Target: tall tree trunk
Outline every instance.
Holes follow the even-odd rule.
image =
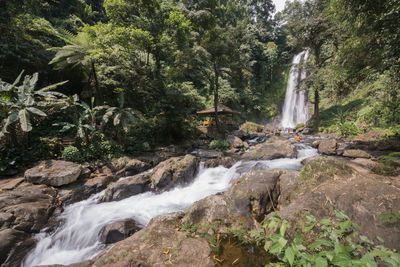
[[[95,66],[95,62],[93,61],[91,62],[92,68],[92,74],[94,79],[95,85],[95,94],[96,100],[100,100],[98,101],[103,102],[101,98],[102,98],[100,93],[99,90],[99,84],[97,75]],[[96,103],[100,104],[99,102]]]
[[[218,111],[219,95],[218,96],[219,90],[219,74],[216,62],[214,61],[214,72],[215,76],[214,93],[214,108],[215,114],[214,114],[216,126],[218,133],[223,135],[219,121],[218,115]]]
[[[319,130],[320,119],[319,114],[319,87],[316,87],[314,90],[314,121],[313,128],[315,132],[318,132]]]

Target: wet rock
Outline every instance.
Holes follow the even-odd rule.
[[[154,170],[151,176],[152,185],[158,190],[170,188],[175,185],[179,183],[189,182],[194,176],[197,171],[199,163],[199,160],[195,157],[191,155],[187,155],[183,157],[174,157],[162,162],[154,168]]]
[[[229,190],[223,194],[210,196],[202,200],[195,202],[188,210],[185,214],[184,221],[190,224],[201,225],[217,225],[224,226],[241,225],[250,228],[253,224],[255,219],[261,221],[267,213],[271,211],[277,204],[279,193],[279,177],[286,171],[278,170],[262,170],[249,173],[236,180]],[[223,227],[218,232],[224,232]],[[207,229],[202,229],[206,232]]]
[[[138,174],[143,172],[151,168],[151,165],[149,164],[136,159],[133,159],[129,161],[125,167],[125,174],[126,176],[130,176]]]
[[[370,154],[365,151],[358,149],[346,149],[348,150],[344,150],[343,155],[344,157],[359,158],[370,158],[371,156]]]
[[[126,220],[124,221],[115,222],[102,228],[99,234],[100,236],[100,242],[107,244],[115,243],[125,239],[141,229],[139,228],[134,220]]]
[[[211,249],[207,241],[199,237],[187,237],[187,234],[178,230],[181,223],[182,213],[173,213],[154,218],[150,222],[148,226],[126,239],[117,243],[112,247],[99,255],[91,261],[81,266],[107,266],[111,267],[122,266],[167,266],[171,264],[175,266],[214,266]]]
[[[229,143],[232,148],[240,148],[238,149],[245,147],[245,143],[246,144],[248,143],[243,142],[240,138],[233,135],[229,135],[227,138]]]
[[[49,161],[44,161],[34,168],[30,169],[25,172],[25,177],[26,181],[36,184],[45,184],[51,186],[59,186],[72,183],[72,182],[76,181],[81,173],[81,166],[78,164],[70,162],[58,160],[51,160]]]
[[[242,140],[248,139],[249,137],[249,133],[246,132],[242,130],[235,130],[232,134],[237,137],[241,139]]]
[[[138,194],[145,192],[149,190],[151,181],[150,178],[150,174],[143,174],[141,175],[137,175],[133,177],[114,183],[107,187],[104,195],[101,200],[102,202],[116,201]]]
[[[0,228],[8,228],[10,226],[11,222],[13,222],[15,218],[13,214],[12,213],[4,212],[0,212]]]
[[[204,167],[207,168],[214,168],[219,166],[223,166],[227,168],[229,168],[233,166],[233,165],[236,161],[234,158],[230,157],[222,157],[224,158],[210,159],[206,161],[205,160]]]
[[[219,158],[223,157],[223,153],[218,151],[212,150],[199,149],[197,155],[201,158],[210,159],[215,158]]]
[[[321,141],[324,141],[322,140],[316,140],[314,141],[313,141],[311,146],[314,148],[318,148],[319,145]]]
[[[59,190],[58,195],[63,204],[70,204],[86,199],[93,194],[98,193],[103,190],[106,189],[109,184],[116,181],[118,178],[112,175],[97,175],[88,179],[80,180],[72,184],[66,186],[62,186]]]
[[[10,191],[3,191],[0,195],[0,212],[11,213],[15,219],[10,223],[13,228],[30,233],[37,232],[44,227],[55,207],[55,202],[56,191],[43,185],[34,185],[23,183],[17,189]]]
[[[320,141],[318,147],[318,152],[322,154],[329,155],[336,155],[337,143],[336,139],[328,139],[326,140],[318,140]]]
[[[24,178],[22,177],[18,178],[10,179],[5,183],[0,185],[0,189],[3,190],[11,190],[18,186],[20,184],[24,181]]]
[[[255,160],[269,160],[281,158],[291,158],[296,156],[296,150],[292,145],[290,141],[276,138],[271,138],[271,139],[261,144],[256,145],[251,149],[247,152],[243,154],[242,159]]]
[[[18,230],[12,229],[6,229],[1,231],[0,232],[0,265],[3,267],[11,267],[20,266],[21,263],[25,255],[33,246],[34,242],[30,235]]]

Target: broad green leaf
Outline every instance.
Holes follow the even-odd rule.
[[[131,112],[127,111],[125,111],[125,113],[129,119],[134,125],[135,123],[136,125],[137,121],[135,117]]]
[[[377,236],[377,239],[382,243],[386,242],[384,240],[384,239],[379,236]]]
[[[37,91],[41,92],[45,92],[56,88],[57,87],[67,83],[68,81],[69,80],[61,82],[54,84],[50,85],[40,89],[40,90]]]
[[[335,214],[337,218],[345,220],[350,220],[349,218],[343,211],[339,210],[335,210]]]
[[[278,241],[278,242],[281,246],[282,250],[286,245],[288,241],[285,239],[285,238],[281,237]]]
[[[281,245],[277,242],[276,243],[272,243],[274,244],[270,247],[269,251],[271,254],[275,254],[276,255],[280,253],[281,253],[282,249]]]
[[[295,249],[294,251],[293,247],[290,246],[286,248],[285,253],[285,258],[286,258],[290,265],[291,266],[292,266],[295,258]]]
[[[321,222],[320,223],[323,225],[331,225],[331,221],[328,219],[323,219],[319,221]]]
[[[121,113],[118,113],[114,118],[113,124],[115,125],[113,126],[116,126],[120,124],[121,120]]]
[[[264,249],[268,252],[271,247],[273,243],[272,241],[265,241],[264,248]]]
[[[319,239],[317,240],[310,245],[309,244],[309,248],[314,249],[316,248],[320,248],[322,246],[328,246],[328,247],[332,246],[332,243],[330,241],[323,239]]]
[[[280,233],[283,237],[285,235],[287,227],[287,222],[285,221],[283,221],[280,228]]]
[[[311,215],[312,214],[307,214],[306,217],[307,220],[311,222],[316,222],[316,220],[315,216]]]
[[[21,125],[21,129],[25,132],[28,132],[32,130],[32,126],[30,120],[29,114],[27,110],[26,109],[22,109],[21,111],[20,109],[18,116],[19,114],[19,120]]]
[[[32,107],[27,107],[27,110],[30,111],[30,112],[40,116],[46,117],[47,115],[47,114],[40,110],[36,108]]]
[[[320,256],[317,256],[315,259],[315,266],[318,267],[324,267],[328,266],[328,263],[326,259]]]

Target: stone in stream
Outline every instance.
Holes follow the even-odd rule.
[[[0,231],[0,265],[3,267],[11,267],[20,266],[21,263],[24,257],[33,246],[35,243],[31,237],[32,236],[22,231],[20,231],[13,229],[6,229]]]
[[[37,166],[26,171],[25,176],[26,181],[36,184],[44,184],[50,186],[59,186],[69,184],[77,180],[82,171],[81,165],[75,163],[59,160],[51,160],[47,161],[43,161]]]
[[[344,157],[357,158],[371,158],[371,155],[368,153],[362,150],[358,149],[346,149],[345,151],[344,149],[343,155]]]
[[[131,219],[115,222],[103,227],[99,233],[100,237],[100,242],[107,244],[115,243],[125,239],[141,229],[142,228],[138,227],[135,221]]]
[[[188,182],[192,180],[198,170],[199,162],[198,158],[197,158],[192,155],[187,155],[183,157],[174,157],[162,162],[154,168],[154,170],[150,178],[152,182],[152,186],[157,190],[166,189],[170,188],[176,184]]]
[[[318,145],[318,152],[322,154],[329,155],[335,155],[336,153],[337,147],[337,143],[336,139],[329,139],[325,140],[317,140],[320,141]]]
[[[135,176],[119,181],[108,186],[103,197],[101,199],[102,202],[116,201],[121,200],[125,198],[145,192],[150,190],[150,185],[151,181],[150,178],[150,174],[140,174]]]
[[[264,143],[256,145],[250,150],[243,154],[242,159],[253,160],[269,160],[281,158],[292,158],[296,156],[296,151],[294,147],[289,140],[285,140],[277,137],[273,137]]]

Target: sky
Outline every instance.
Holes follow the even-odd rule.
[[[273,0],[274,5],[275,3],[276,8],[275,12],[278,12],[283,10],[285,5],[286,0]]]

